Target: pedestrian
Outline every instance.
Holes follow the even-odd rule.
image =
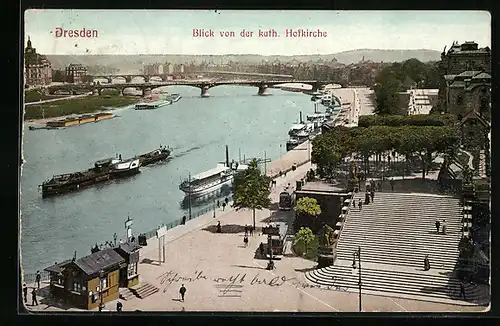
[[[185,225],[186,221],[186,217],[185,214],[182,218],[182,225]]]
[[[228,205],[229,201],[228,197],[226,197],[225,200],[225,204]]]
[[[24,302],[27,303],[28,288],[26,284],[27,283],[23,283],[23,288]]]
[[[354,200],[352,201],[353,207],[354,208],[356,208],[356,201]]]
[[[217,227],[217,233],[221,233],[221,225],[219,220],[216,229]]]
[[[426,271],[430,270],[430,264],[429,259],[427,254],[424,259],[424,271]]]
[[[460,283],[460,292],[459,296],[462,297],[463,297],[464,300],[466,300],[465,287],[465,285],[463,279]]]
[[[217,207],[220,208],[220,202],[221,201],[217,200]]]
[[[359,198],[358,205],[360,212],[362,209],[362,203],[363,205],[361,198]]]
[[[370,193],[367,191],[365,194],[365,204],[369,204],[370,202]]]
[[[261,242],[259,246],[259,250],[261,255],[261,257],[263,257],[265,253],[264,244]]]
[[[375,192],[373,187],[372,186],[370,194],[371,198],[371,202],[375,201],[374,200],[374,192]]]
[[[438,220],[435,221],[436,233],[439,234],[440,225],[440,221]]]
[[[446,220],[443,219],[441,224],[442,226],[442,234],[446,234],[446,225],[447,227],[446,222]]]
[[[182,284],[180,289],[179,292],[181,296],[181,301],[184,302],[184,299],[186,291],[187,291],[185,287],[184,288],[184,284]]]
[[[391,190],[394,191],[394,181],[392,177],[390,180]]]
[[[222,203],[223,211],[225,211],[226,203],[224,202]]]
[[[120,301],[117,301],[117,305],[116,308],[117,312],[121,312],[122,310],[123,305],[122,304]]]
[[[244,242],[244,246],[247,247],[248,245],[248,237],[249,236],[245,235],[243,240]]]
[[[35,306],[33,305],[38,305],[36,292],[36,288],[33,288],[32,293],[31,291],[32,297],[32,305]]]
[[[37,271],[36,276],[36,281],[38,288],[39,290],[40,288],[41,276],[40,271]]]
[[[250,236],[253,236],[253,232],[254,230],[253,226],[249,226],[249,232]]]

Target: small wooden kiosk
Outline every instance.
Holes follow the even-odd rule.
[[[59,298],[71,303],[77,307],[90,310],[98,307],[100,303],[106,303],[118,299],[119,295],[119,281],[120,269],[127,268],[127,264],[124,258],[113,249],[109,248],[94,253],[88,256],[78,259],[68,260],[44,269],[50,273],[50,289],[51,293],[55,298]]]
[[[142,247],[135,242],[131,242],[129,243],[121,244],[114,249],[117,253],[125,259],[126,266],[125,266],[120,269],[119,286],[122,287],[131,287],[135,285],[139,284],[139,275],[138,271],[139,255],[139,249]]]

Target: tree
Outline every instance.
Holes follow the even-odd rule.
[[[233,206],[238,210],[244,208],[252,209],[253,215],[253,227],[255,230],[255,210],[265,208],[269,206],[271,202],[270,197],[270,188],[269,186],[271,178],[265,175],[263,175],[258,167],[257,160],[253,159],[250,163],[248,169],[240,172],[235,175],[234,184],[234,201]]]
[[[295,209],[297,214],[303,214],[308,215],[314,218],[320,215],[321,213],[321,209],[315,198],[305,197],[301,197],[303,198],[298,199],[296,204],[296,208]]]
[[[55,82],[64,82],[65,80],[65,72],[61,70],[52,70],[52,81]]]
[[[307,253],[308,246],[311,242],[315,240],[315,236],[311,229],[307,227],[305,227],[307,228],[301,227],[299,231],[295,234],[295,237],[296,243],[302,243],[304,247],[304,249],[303,254]]]

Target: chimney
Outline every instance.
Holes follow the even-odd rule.
[[[299,115],[300,113],[299,123],[303,123],[302,117],[302,113],[300,110]]]
[[[226,167],[229,167],[229,158],[228,145],[226,145]]]
[[[72,261],[75,261],[76,259],[76,251],[74,251],[74,255],[72,259]]]

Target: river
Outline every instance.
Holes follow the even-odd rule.
[[[58,130],[25,130],[23,148],[25,162],[22,169],[21,186],[21,248],[24,273],[31,273],[72,257],[75,250],[78,258],[90,254],[90,246],[113,239],[113,233],[117,233],[119,238],[125,239],[124,223],[128,216],[133,220],[133,234],[152,230],[161,223],[168,223],[187,214],[187,210],[180,207],[185,194],[178,189],[179,183],[190,174],[196,174],[212,168],[225,159],[225,145],[229,146],[230,158],[237,160],[240,148],[242,156],[263,158],[265,151],[268,158],[275,159],[284,154],[288,128],[298,120],[300,110],[305,114],[314,112],[310,96],[270,88],[270,96],[257,96],[257,87],[221,86],[210,89],[210,98],[201,98],[199,89],[185,86],[171,86],[167,88],[170,93],[180,93],[183,97],[178,103],[155,110],[137,111],[130,108],[116,110],[117,118],[95,123]],[[77,192],[43,200],[37,186],[53,175],[88,169],[97,160],[120,154],[125,158],[144,153],[156,148],[161,144],[173,148],[172,159],[166,163],[142,168],[142,172],[130,178],[96,186]],[[204,207],[193,207],[193,214]]]

